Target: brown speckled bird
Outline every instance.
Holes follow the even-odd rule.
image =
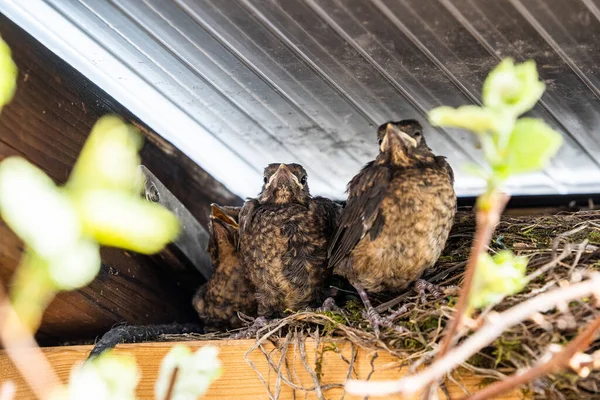
[[[230,211],[236,209],[229,207],[222,207],[212,204],[209,223],[209,239],[208,250],[214,266],[214,271],[209,281],[199,289],[193,299],[193,304],[205,326],[205,331],[210,331],[239,328],[244,325],[238,316],[238,312],[255,317],[257,308],[254,289],[249,279],[237,249],[239,236],[239,225]]]
[[[312,197],[309,191],[306,172],[302,166],[297,164],[269,164],[264,171],[264,185],[257,198],[248,199],[243,206],[239,216],[240,226],[240,250],[244,263],[248,266],[249,276],[256,288],[259,316],[266,317],[284,312],[286,309],[299,310],[326,298],[325,282],[331,273],[327,268],[327,250],[330,237],[334,230],[340,206],[330,200],[320,197]]]
[[[347,185],[348,199],[329,247],[329,266],[334,269],[334,273],[345,277],[357,290],[366,307],[368,316],[375,331],[379,332],[379,325],[390,327],[390,320],[383,319],[372,307],[366,293],[399,292],[418,280],[416,287],[419,293],[426,289],[433,290],[434,286],[420,279],[424,270],[434,265],[444,247],[451,228],[456,210],[456,198],[453,186],[454,178],[452,169],[443,156],[435,156],[425,142],[422,126],[416,120],[405,120],[398,122],[388,122],[378,128],[377,137],[381,151],[374,161],[368,163]]]

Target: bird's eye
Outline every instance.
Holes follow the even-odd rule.
[[[303,185],[305,185],[307,181],[307,176],[305,175],[301,178],[300,183]]]
[[[378,142],[379,146],[380,145],[382,144],[382,140],[380,137],[377,142]]]
[[[415,139],[416,138],[421,137],[421,135],[422,135],[420,131],[416,131],[414,134]]]
[[[267,184],[268,182],[268,178],[265,176],[263,179],[264,184]]]

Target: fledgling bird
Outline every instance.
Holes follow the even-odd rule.
[[[247,265],[250,279],[256,288],[259,316],[266,317],[284,312],[286,309],[299,310],[324,300],[326,296],[325,282],[330,275],[327,265],[327,252],[329,241],[335,227],[340,206],[329,199],[310,196],[306,170],[300,164],[269,164],[264,171],[264,184],[260,193],[256,198],[247,199],[239,214],[240,228],[240,251],[244,264]]]
[[[335,273],[344,277],[356,288],[367,310],[367,314],[375,332],[379,332],[379,326],[390,326],[390,321],[383,318],[372,307],[366,293],[399,292],[416,281],[416,289],[422,294],[425,289],[435,291],[435,286],[420,279],[422,273],[436,262],[447,241],[456,210],[456,197],[453,185],[454,177],[451,167],[442,156],[435,156],[427,145],[423,135],[423,128],[417,120],[405,120],[397,122],[388,122],[378,128],[377,135],[380,151],[376,159],[366,164],[347,186],[348,199],[329,247],[329,266]]]
[[[212,260],[214,268],[213,274],[207,283],[200,287],[193,299],[193,305],[205,327],[205,331],[210,331],[239,328],[244,325],[238,316],[238,312],[255,317],[257,308],[254,287],[248,278],[244,265],[238,252],[239,228],[238,224],[228,211],[233,208],[220,207],[212,203],[209,224],[209,239],[208,250]]]

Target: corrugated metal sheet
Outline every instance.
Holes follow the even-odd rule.
[[[172,0],[0,0],[0,10],[76,67],[235,192],[243,196],[255,194],[261,183],[261,170],[268,162],[293,161],[306,165],[313,192],[341,198],[346,183],[377,151],[374,129],[387,119],[423,118],[427,110],[439,105],[477,104],[483,79],[502,57],[511,56],[519,60],[534,58],[549,89],[531,115],[544,118],[565,136],[565,144],[548,170],[511,181],[510,190],[515,194],[589,193],[600,192],[600,0],[304,0]],[[425,136],[436,153],[446,155],[456,172],[458,195],[477,195],[483,183],[460,170],[465,163],[482,163],[481,155],[466,132],[428,128]]]

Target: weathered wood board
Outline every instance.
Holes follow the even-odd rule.
[[[194,349],[207,344],[218,346],[220,351],[219,357],[223,364],[223,375],[211,387],[203,400],[227,400],[231,399],[248,400],[269,399],[266,389],[256,373],[245,360],[244,355],[255,342],[250,340],[224,341],[180,342]],[[156,342],[151,343],[119,345],[116,351],[134,354],[143,373],[138,387],[138,399],[154,399],[154,384],[162,358],[174,343]],[[307,365],[314,371],[317,357],[322,354],[321,364],[322,372],[321,381],[322,385],[343,383],[346,379],[349,368],[348,362],[352,357],[352,350],[348,341],[335,344],[338,351],[317,351],[314,341],[306,341]],[[396,359],[382,351],[374,358],[375,353],[357,350],[352,377],[367,378],[372,371],[371,380],[396,379],[406,373],[406,369],[400,369]],[[85,359],[92,346],[69,346],[61,347],[43,348],[44,352],[61,378],[66,381],[72,365],[76,362]],[[14,380],[18,387],[16,399],[31,399],[32,394],[4,352],[0,351],[0,380]],[[288,361],[295,371],[293,382],[306,388],[314,387],[313,379],[307,369],[296,356],[299,352],[290,346],[287,356]],[[255,364],[258,370],[269,383],[273,394],[276,389],[276,374],[269,372],[266,359],[260,349],[249,354],[249,359]],[[466,372],[461,372],[455,376],[468,391],[476,391],[481,383],[480,379]],[[299,398],[305,398],[305,391],[293,390],[283,382],[280,386],[280,400]],[[323,391],[324,399],[341,399],[344,393],[341,387]],[[461,398],[464,393],[459,386],[449,383],[448,388],[452,398]],[[501,400],[515,400],[523,398],[519,391],[497,398]],[[307,399],[317,399],[315,392],[308,392]],[[347,400],[360,399],[346,394],[343,398]],[[268,343],[265,350],[270,351],[274,348]],[[400,399],[400,396],[393,396],[388,399]]]

